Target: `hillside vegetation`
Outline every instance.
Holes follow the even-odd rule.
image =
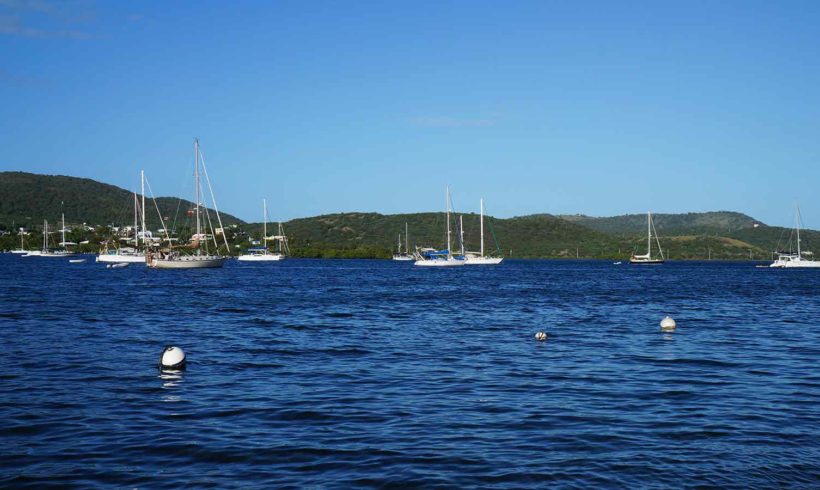
[[[20,242],[11,229],[22,226],[31,230],[27,247],[41,243],[42,219],[57,224],[62,201],[67,223],[74,228],[69,239],[76,242],[89,241],[82,250],[91,251],[98,249],[100,241],[110,238],[111,230],[105,225],[130,225],[133,220],[133,193],[114,186],[76,177],[38,175],[20,172],[1,172],[0,177],[0,230],[7,233],[0,238],[0,249],[17,248]],[[578,215],[564,216],[534,214],[506,219],[485,216],[485,250],[509,257],[534,258],[598,258],[627,259],[632,252],[644,253],[646,246],[646,216],[642,214],[599,218]],[[396,249],[399,234],[403,234],[407,223],[411,251],[416,246],[444,248],[446,241],[444,212],[389,215],[353,212],[296,219],[283,223],[294,257],[341,257],[388,258]],[[740,212],[719,212],[652,215],[665,255],[674,259],[699,259],[709,257],[720,259],[769,259],[773,250],[795,250],[796,242],[792,229],[767,226]],[[190,236],[190,201],[164,196],[157,203],[170,228],[176,229],[181,237]],[[232,252],[242,251],[262,236],[262,223],[247,223],[223,212],[223,224],[229,228]],[[479,215],[463,214],[464,239],[467,250],[479,250]],[[805,229],[801,234],[803,250],[820,249],[820,232]],[[150,230],[160,229],[157,214],[150,199],[147,216]],[[454,215],[451,222],[453,249],[459,249],[458,219],[460,215]],[[75,226],[82,223],[100,227],[91,229]],[[268,233],[273,234],[275,224],[269,224]]]
[[[44,219],[54,224],[60,219],[61,211],[65,213],[66,222],[73,224],[86,223],[91,226],[114,224],[125,225],[133,222],[133,193],[115,186],[83,178],[34,174],[21,172],[0,172],[0,222],[8,227],[14,226],[31,228],[41,226]],[[187,218],[187,211],[194,206],[192,202],[173,197],[160,197],[155,200],[163,217],[169,218],[168,226],[173,228],[174,220],[182,224]],[[146,199],[146,216],[148,228],[156,230],[160,228],[159,218],[151,200]],[[243,224],[242,220],[228,214],[221,213],[223,224]]]

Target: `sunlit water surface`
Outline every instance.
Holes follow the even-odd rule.
[[[816,487],[820,478],[820,271],[758,269],[749,264],[671,263],[658,267],[617,266],[600,261],[509,261],[497,267],[421,269],[399,262],[298,260],[248,265],[232,261],[220,270],[159,271],[137,266],[109,270],[98,264],[5,255],[0,260],[0,486],[233,487],[573,487]],[[187,371],[161,375],[156,363],[164,344],[182,345],[189,357]],[[675,334],[661,334],[658,323],[667,313],[679,322]],[[532,338],[541,329],[550,335],[545,343]]]

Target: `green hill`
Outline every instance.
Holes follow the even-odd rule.
[[[345,256],[357,250],[359,254],[376,257],[389,257],[392,250],[396,250],[399,233],[403,235],[406,222],[409,229],[409,243],[411,250],[416,246],[442,248],[446,246],[445,213],[425,213],[390,215],[374,213],[340,213],[288,221],[284,225],[293,252],[306,256]],[[615,253],[618,247],[608,235],[547,215],[540,215],[507,219],[499,219],[485,216],[485,250],[509,256],[511,249],[513,257],[550,257],[575,256],[577,247],[581,247],[584,256],[601,256],[604,252]],[[465,245],[468,250],[478,250],[480,246],[480,234],[479,215],[466,213],[463,217],[465,233]],[[242,227],[254,237],[261,237],[261,223],[254,223]],[[452,222],[453,233],[452,242],[455,250],[458,240],[454,218]],[[500,240],[497,252],[493,233]]]
[[[669,214],[653,214],[652,219],[656,229],[668,235],[693,235],[716,234],[721,235],[753,227],[758,221],[742,213],[723,211],[714,212]],[[581,215],[571,215],[561,216],[562,219],[599,231],[612,234],[645,234],[647,227],[647,214],[633,214],[610,217],[592,217]]]
[[[66,223],[74,225],[85,223],[91,226],[114,224],[127,225],[133,221],[133,193],[115,186],[83,178],[34,174],[21,172],[0,172],[0,223],[10,228],[12,225],[36,228],[40,227],[44,219],[52,223],[59,222],[61,206],[66,218]],[[174,218],[179,224],[187,220],[187,211],[193,206],[193,202],[170,197],[160,197],[155,200],[162,215],[169,218],[168,226],[173,228]],[[150,229],[159,229],[159,219],[151,201],[147,200],[147,223]],[[236,217],[221,212],[224,225],[245,223]]]
[[[14,226],[30,228],[35,233],[27,239],[29,244],[38,244],[43,218],[57,224],[62,201],[68,224],[74,229],[69,239],[76,242],[88,240],[84,250],[91,251],[98,249],[100,241],[110,238],[111,232],[105,229],[87,230],[73,225],[129,225],[133,219],[133,193],[114,186],[76,177],[39,175],[20,172],[0,172],[0,235]],[[485,216],[486,251],[497,251],[494,236],[498,238],[498,252],[506,256],[527,258],[546,257],[627,258],[632,253],[645,251],[646,216],[642,214],[599,218],[584,216],[554,216],[546,213],[504,219]],[[405,222],[409,228],[411,250],[416,246],[443,248],[446,242],[444,213],[420,213],[393,215],[373,213],[339,213],[291,220],[283,224],[294,256],[305,257],[355,257],[388,258],[395,249],[399,234],[404,234]],[[796,241],[791,229],[767,226],[742,213],[722,212],[653,215],[653,220],[667,257],[689,259],[712,257],[719,259],[740,259],[749,258],[768,259],[772,251],[794,249]],[[183,238],[189,233],[191,202],[171,197],[157,198],[157,204],[170,227],[178,230]],[[236,225],[228,233],[233,251],[245,249],[262,234],[262,223],[247,224],[238,218],[222,213],[224,226]],[[465,245],[468,250],[479,250],[479,217],[473,213],[463,215]],[[820,249],[820,232],[805,229],[801,235],[803,250]],[[12,233],[0,237],[0,249],[16,248],[20,244]],[[148,204],[148,225],[153,230],[159,229],[159,220],[152,204]],[[458,248],[457,219],[456,215],[452,222],[454,248]],[[267,232],[273,235],[272,224]]]

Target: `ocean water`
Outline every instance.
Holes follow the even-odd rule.
[[[2,255],[0,265],[0,487],[323,488],[377,487],[422,488],[675,488],[700,486],[818,488],[820,479],[820,271],[756,269],[750,263],[669,263],[660,267],[615,266],[603,261],[509,261],[497,267],[426,269],[391,261],[292,260],[271,264],[228,263],[223,270],[160,271],[137,266],[109,270],[98,264]],[[189,354],[186,372],[161,374],[156,363],[165,344],[179,345]],[[676,333],[660,333],[658,323],[667,313],[679,322]],[[532,336],[543,329],[550,340],[537,343]]]

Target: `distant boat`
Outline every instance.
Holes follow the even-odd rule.
[[[199,140],[195,138],[195,169],[194,173],[195,189],[195,234],[192,238],[190,247],[195,249],[195,253],[184,253],[179,250],[174,250],[169,239],[168,249],[155,252],[149,251],[146,255],[146,263],[150,268],[167,269],[220,268],[229,257],[211,253],[207,250],[208,236],[202,232],[203,227],[200,207],[201,201],[200,170],[201,155],[199,147]],[[220,228],[224,228],[211,190],[211,197]],[[202,167],[209,189],[211,188],[204,162],[202,162]],[[214,245],[218,249],[218,245],[216,241],[216,233],[213,233]],[[223,230],[223,237],[227,250],[228,246]]]
[[[482,197],[480,200],[480,251],[477,255],[475,252],[466,252],[465,257],[466,265],[496,265],[501,263],[504,257],[495,257],[485,256],[484,235],[484,200]]]
[[[613,265],[620,265],[623,263],[620,261],[616,261],[618,262],[614,262]]]
[[[115,263],[113,264],[107,264],[106,267],[109,268],[123,268],[129,266],[129,263]]]
[[[403,253],[402,250],[401,234],[398,235],[397,253],[393,255],[392,260],[397,261],[413,261],[414,257],[408,253],[409,251],[408,225],[406,221],[405,226],[405,250]]]
[[[144,171],[141,171],[141,181],[142,203],[139,207],[136,192],[134,194],[134,248],[126,247],[121,247],[110,249],[107,242],[96,258],[96,262],[109,263],[145,263],[146,259],[144,251],[139,250],[139,240],[140,234],[138,224],[138,216],[141,215],[143,247],[147,249],[146,238],[145,209],[145,182]],[[137,209],[141,209],[141,213]]]
[[[11,251],[12,254],[29,254],[31,251],[25,249],[24,244],[24,237],[25,233],[23,228],[20,228],[19,231],[20,238],[21,240],[20,249],[16,249]]]
[[[451,202],[450,198],[449,187],[446,187],[446,236],[447,248],[443,250],[427,252],[417,252],[416,255],[414,265],[426,267],[444,267],[461,266],[465,265],[465,261],[463,257],[459,258],[455,257],[451,251],[451,231],[450,224]]]
[[[44,220],[44,231],[43,235],[44,241],[43,246],[43,250],[35,256],[50,258],[61,258],[73,256],[76,254],[65,249],[51,250],[48,247],[48,222]],[[65,226],[64,213],[62,213],[62,241],[63,247],[67,243],[65,239]]]
[[[651,211],[647,215],[647,227],[648,231],[647,246],[647,253],[644,255],[633,255],[630,259],[630,264],[651,265],[663,264],[665,259],[657,237],[657,231],[656,234],[656,241],[661,259],[652,258],[652,231],[654,227],[651,216]]]
[[[787,252],[777,252],[778,258],[768,267],[777,268],[820,268],[820,261],[805,258],[804,255],[814,255],[810,252],[801,250],[800,228],[801,214],[800,215],[799,205],[796,209],[795,217],[796,243],[797,253]]]
[[[72,263],[82,263],[86,262],[86,259],[70,259],[69,262]]]
[[[279,261],[285,258],[284,252],[287,250],[287,241],[284,235],[281,223],[279,225],[279,234],[272,238],[279,242],[280,252],[269,252],[267,246],[268,237],[267,234],[267,215],[266,200],[263,198],[263,243],[261,247],[253,247],[249,249],[246,254],[242,254],[238,258],[239,261],[267,262],[272,261]]]

